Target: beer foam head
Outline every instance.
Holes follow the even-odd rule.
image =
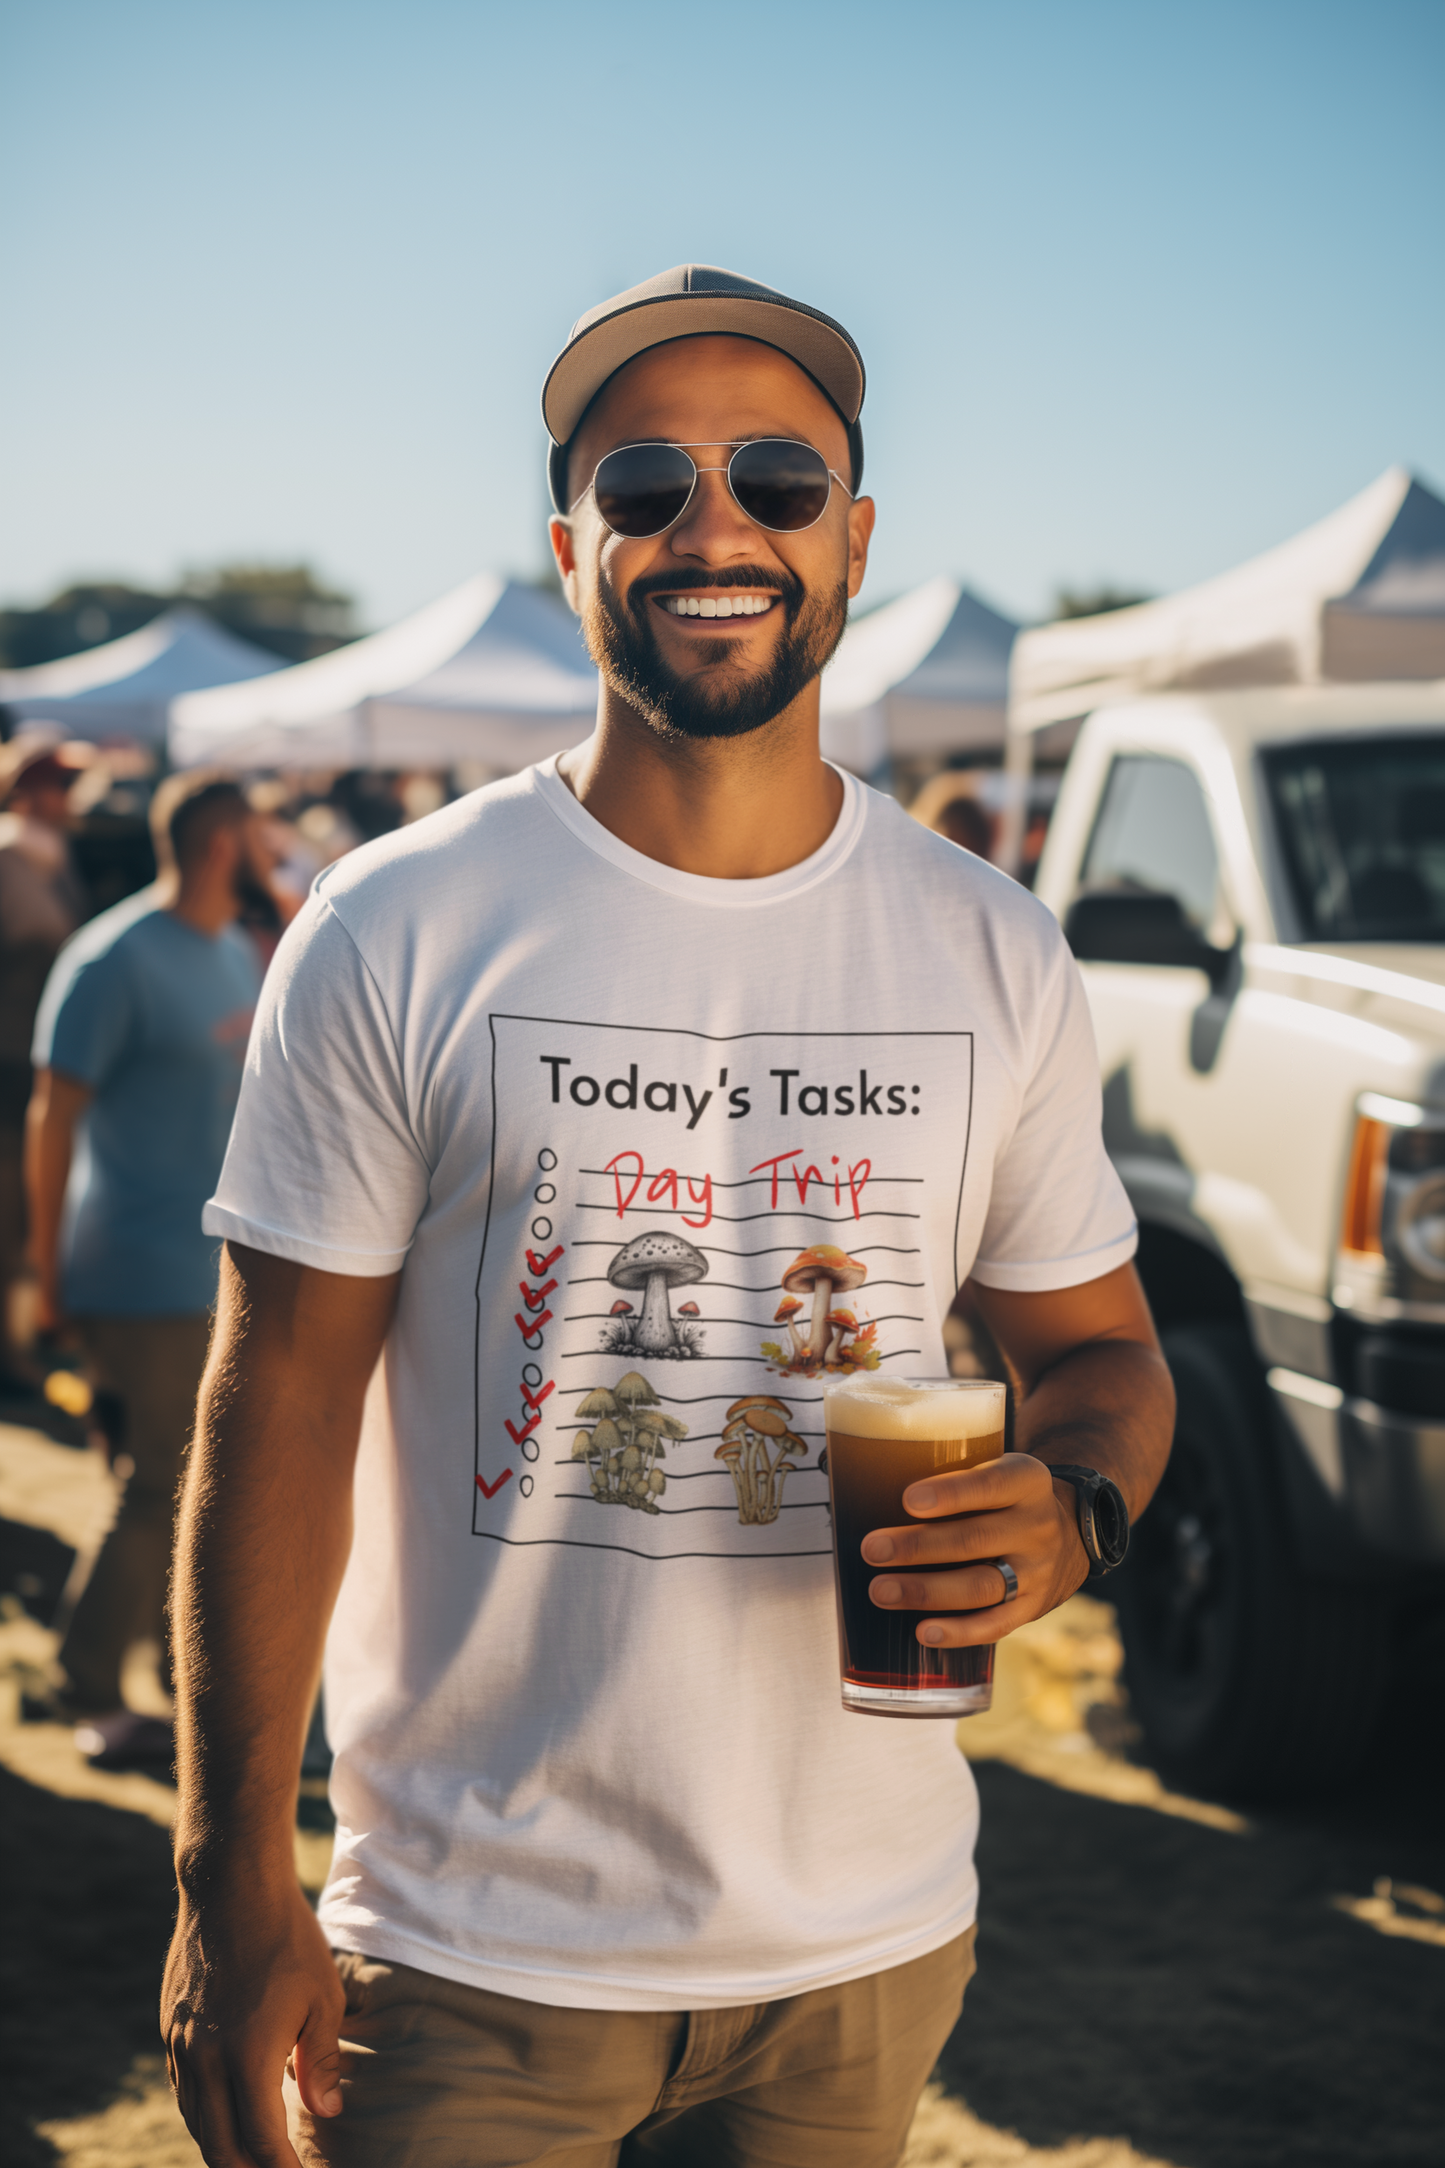
[[[856,1436],[884,1438],[970,1439],[1003,1429],[1005,1417],[1005,1388],[1001,1383],[949,1379],[912,1383],[902,1379],[873,1376],[830,1384],[824,1389],[827,1428]]]

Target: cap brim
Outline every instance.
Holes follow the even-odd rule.
[[[643,352],[674,339],[709,334],[732,334],[756,339],[786,353],[819,383],[850,425],[858,419],[866,384],[861,357],[841,328],[801,303],[767,301],[744,294],[673,293],[630,304],[592,325],[565,348],[554,363],[542,392],[543,418],[553,441],[567,444],[592,398],[613,373]]]

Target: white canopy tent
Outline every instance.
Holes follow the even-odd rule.
[[[126,738],[149,744],[164,743],[170,704],[181,694],[281,672],[280,659],[222,629],[198,610],[178,605],[124,637],[48,664],[0,673],[0,705],[8,710],[16,726],[54,725],[67,737],[92,740]]]
[[[1010,694],[1010,729],[1032,734],[1049,725],[1076,720],[1106,702],[1162,691],[1445,676],[1445,502],[1397,466],[1327,518],[1258,558],[1176,595],[1092,618],[1058,622],[1022,634],[1013,653]]]
[[[873,773],[886,759],[1001,751],[1004,741],[1009,657],[1018,628],[955,581],[942,575],[851,624],[821,682],[822,742],[826,756],[863,775]]]
[[[213,763],[234,768],[427,768],[473,762],[502,771],[514,770],[582,740],[592,729],[597,703],[597,677],[574,617],[558,600],[542,591],[482,573],[399,624],[259,683],[224,686],[175,701],[170,725],[170,756],[179,765]]]
[[[1262,556],[1176,595],[1091,618],[1059,622],[1023,633],[1014,648],[1010,677],[1007,770],[1013,782],[1001,857],[1013,864],[1021,831],[1023,790],[1037,746],[1075,731],[1083,716],[1105,703],[1157,692],[1445,677],[1445,502],[1397,465],[1334,513]]]

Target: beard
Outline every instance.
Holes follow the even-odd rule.
[[[606,684],[662,736],[692,740],[739,738],[761,729],[783,712],[821,671],[837,647],[847,622],[847,581],[811,596],[795,576],[755,567],[731,568],[710,576],[688,573],[637,579],[623,598],[602,580],[582,619],[588,648]],[[744,641],[713,637],[697,668],[684,676],[663,658],[650,613],[651,595],[733,587],[773,593],[784,616],[773,660],[748,674],[741,669]]]

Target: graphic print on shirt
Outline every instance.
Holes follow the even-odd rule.
[[[621,1550],[646,1559],[823,1555],[830,1550],[821,1399],[826,1376],[891,1367],[901,1373],[942,1369],[941,1319],[959,1278],[958,1240],[971,1113],[973,1044],[970,1032],[705,1034],[681,1030],[493,1014],[491,1181],[476,1281],[473,1534],[493,1541]],[[501,1315],[515,1336],[515,1375],[482,1374],[482,1353]],[[930,1252],[952,1259],[952,1283],[935,1293],[926,1261]]]

